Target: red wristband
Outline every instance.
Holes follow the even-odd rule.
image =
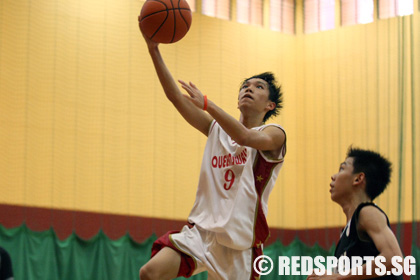
[[[208,102],[207,101],[207,97],[208,96],[204,95],[204,103],[203,110],[205,111],[207,108]]]

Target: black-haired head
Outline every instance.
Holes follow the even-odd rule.
[[[384,157],[378,153],[373,151],[360,149],[358,148],[349,147],[347,154],[347,157],[353,158],[353,166],[354,168],[353,173],[357,173],[362,172],[365,174],[366,182],[366,192],[369,197],[373,200],[383,192],[386,188],[390,181],[392,169],[391,163]]]
[[[265,116],[264,117],[263,122],[266,122],[269,118],[273,116],[277,116],[282,108],[283,108],[283,94],[281,90],[281,86],[277,84],[277,82],[273,73],[269,72],[265,72],[260,74],[259,74],[248,78],[243,81],[241,85],[242,85],[248,81],[248,80],[256,78],[261,79],[267,82],[269,86],[269,100],[275,103],[276,104],[275,108],[267,112]]]

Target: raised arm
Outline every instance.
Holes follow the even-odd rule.
[[[285,132],[275,126],[270,126],[261,131],[247,128],[240,122],[227,113],[210,100],[207,99],[207,111],[220,125],[227,134],[237,143],[243,146],[248,146],[259,150],[268,152],[272,158],[277,158],[286,140]],[[189,96],[186,97],[198,108],[204,108],[204,96],[198,88],[191,82],[188,84],[183,81],[179,81],[184,89],[188,92]]]
[[[181,92],[178,86],[174,80],[162,57],[158,47],[158,43],[156,43],[144,36],[151,57],[157,74],[166,96],[173,104],[178,111],[188,123],[207,136],[210,124],[212,120],[212,117],[201,109],[198,108],[186,98]]]

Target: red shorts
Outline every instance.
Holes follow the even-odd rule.
[[[158,238],[153,244],[151,257],[152,257],[158,253],[162,248],[167,247],[171,248],[177,252],[181,255],[181,262],[177,277],[183,277],[187,278],[191,277],[195,269],[195,263],[193,259],[189,256],[178,249],[171,241],[169,237],[169,235],[176,233],[178,233],[181,231],[169,231],[164,235]]]

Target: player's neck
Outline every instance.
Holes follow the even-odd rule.
[[[345,215],[346,215],[347,222],[350,221],[356,209],[361,203],[370,202],[372,201],[367,197],[353,197],[350,199],[346,200],[346,202],[342,203],[341,206]]]
[[[241,114],[240,119],[240,121],[245,127],[250,128],[256,127],[260,126],[264,124],[263,119],[264,118],[258,117],[248,117]]]
[[[358,207],[354,205],[355,204],[349,202],[344,205],[342,205],[342,207],[343,211],[346,216],[346,223],[348,223],[351,219],[356,208]]]

